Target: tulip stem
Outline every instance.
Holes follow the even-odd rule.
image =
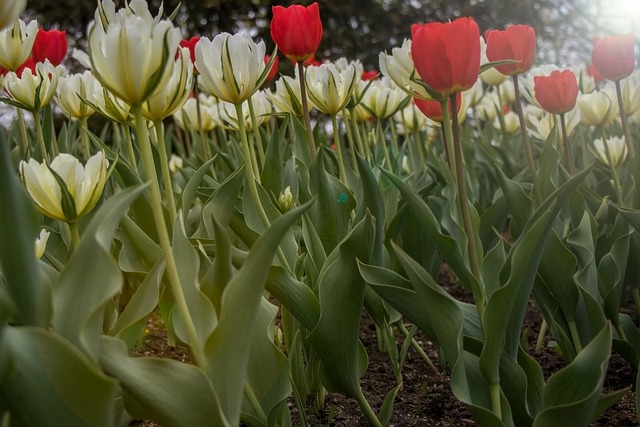
[[[163,184],[167,203],[169,210],[171,224],[174,224],[177,216],[176,205],[173,190],[173,186],[169,168],[167,152],[164,135],[164,129],[162,120],[153,121],[156,134],[156,141],[159,154]]]
[[[332,118],[333,138],[336,151],[337,155],[340,180],[347,187],[346,172],[343,157],[341,145],[339,135],[339,129],[337,121],[337,115],[333,113]]]
[[[570,175],[574,175],[574,171],[572,153],[568,138],[566,127],[565,113],[560,113],[561,128],[562,132],[563,148],[567,170]]]
[[[515,105],[519,120],[523,143],[525,149],[529,170],[532,178],[533,190],[533,194],[537,203],[542,202],[542,196],[541,194],[537,176],[536,168],[529,139],[525,120],[522,108],[521,96],[519,88],[518,75],[514,75],[513,80],[515,96]]]
[[[253,130],[254,138],[254,142],[257,147],[257,152],[260,163],[257,169],[260,170],[260,165],[264,168],[265,160],[265,155],[262,138],[260,133],[259,124],[255,114],[255,111],[252,100],[251,96],[247,101],[251,118]]]
[[[369,403],[361,392],[355,396],[358,403],[370,426],[375,427],[383,427],[383,425],[374,412]]]
[[[491,398],[492,412],[500,419],[502,419],[501,402],[500,387],[500,383],[490,384],[490,392]]]
[[[196,103],[196,112],[198,123],[198,127],[203,160],[204,163],[210,159],[211,155],[207,141],[205,137],[203,126],[201,104],[199,94],[198,77],[197,73],[194,78],[194,92]]]
[[[80,239],[78,227],[76,222],[70,222],[69,224],[68,222],[70,233],[71,238],[70,245],[70,254],[73,254],[77,248],[80,242]]]
[[[616,80],[614,83],[615,85],[620,117],[627,147],[629,154],[631,158],[635,158],[635,147],[631,138],[628,122],[627,115],[625,111],[624,106],[621,88],[620,81]],[[638,178],[636,176],[636,181]]]
[[[29,140],[25,123],[23,110],[17,107],[17,113],[18,121],[20,132],[20,140],[21,158],[26,158],[29,147]]]
[[[301,101],[307,137],[311,155],[312,159],[316,153],[316,147],[312,129],[311,127],[308,103],[307,98],[306,92],[306,88],[305,71],[303,62],[298,61],[298,76],[300,81]]]
[[[389,169],[389,170],[393,171],[393,166],[388,148],[386,142],[380,120],[376,120],[376,130],[377,144],[382,147],[385,160]]]
[[[135,118],[136,139],[140,150],[146,180],[149,184],[151,208],[159,238],[159,242],[164,254],[166,266],[166,272],[178,310],[183,319],[188,335],[192,354],[197,365],[202,368],[206,367],[206,361],[198,337],[181,284],[176,263],[174,256],[168,231],[163,212],[161,193],[153,157],[151,145],[146,125],[140,104],[130,108]]]
[[[45,144],[42,127],[39,117],[39,111],[34,111],[33,114],[34,125],[36,130],[36,134],[39,147],[44,162],[49,163],[49,159]]]
[[[124,137],[130,164],[134,171],[138,173],[137,161],[136,158],[132,140],[131,136],[131,132],[128,124],[122,124],[122,129]]]
[[[360,151],[362,156],[369,159],[369,148],[368,144],[364,143],[363,142],[356,117],[355,112],[355,107],[350,110],[350,117],[352,124],[355,137],[356,143]]]
[[[88,118],[84,117],[80,119],[80,131],[81,149],[84,153],[84,160],[88,160],[91,156],[90,149],[90,143],[88,133],[87,119]]]
[[[442,126],[444,142],[444,149],[448,165],[455,179],[459,176],[456,172],[457,164],[454,152],[454,146],[452,124],[452,114],[450,114],[449,106],[449,102],[447,98],[443,99],[440,103],[442,114]],[[453,113],[456,117],[456,123],[457,121],[457,113]],[[454,101],[454,105],[456,105],[455,100]]]
[[[453,150],[452,154],[458,188],[460,205],[464,228],[467,239],[467,246],[472,274],[478,283],[472,285],[473,297],[479,317],[482,320],[484,309],[484,288],[482,284],[482,279],[473,226],[466,187],[466,182],[464,174],[463,161],[457,114],[456,95],[452,94],[450,97],[451,107],[451,119],[448,118],[448,107],[445,101],[442,109],[443,115],[443,124],[448,123],[445,128],[449,128],[452,134]]]

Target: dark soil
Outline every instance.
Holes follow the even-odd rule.
[[[401,427],[428,426],[476,426],[467,407],[455,398],[450,389],[450,382],[445,368],[442,375],[435,374],[412,348],[408,352],[402,373],[403,387],[395,401],[393,414],[389,426]],[[603,393],[607,394],[628,387],[633,389],[603,415],[591,426],[599,427],[610,426],[623,427],[638,426],[635,405],[635,369],[624,359],[614,352],[611,357]],[[378,350],[375,326],[367,315],[363,313],[360,337],[369,355],[369,367],[361,383],[363,391],[374,410],[378,411],[386,395],[396,382],[386,354]],[[319,413],[314,413],[308,407],[305,412],[309,426],[345,427],[350,426],[368,426],[355,399],[337,394],[328,394],[325,401],[325,409]],[[139,349],[140,354],[171,358],[183,361],[189,361],[186,351],[166,345],[166,335],[159,324],[151,322],[148,338],[143,348]],[[533,354],[541,365],[546,379],[565,365],[552,346],[545,345],[541,352]],[[527,314],[523,328],[529,328],[531,351],[533,351],[541,320],[539,312],[532,306]],[[431,360],[437,365],[438,348],[419,332],[415,337]],[[463,290],[445,283],[444,287],[458,299],[468,299]],[[296,408],[292,399],[289,403],[294,427],[300,425]],[[144,427],[158,426],[154,422],[137,420],[129,426]],[[545,344],[549,343],[551,336],[545,337]]]

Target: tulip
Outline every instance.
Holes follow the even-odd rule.
[[[309,59],[315,55],[321,41],[323,32],[322,23],[320,17],[318,4],[315,2],[307,7],[300,5],[293,5],[286,8],[279,6],[273,6],[272,10],[273,14],[270,31],[272,38],[280,51],[289,59],[296,62],[302,62]]]
[[[575,107],[577,97],[579,89],[575,75],[569,70],[562,71],[555,70],[548,76],[539,76],[535,77],[535,96],[541,107],[548,112],[554,114],[566,113]]]
[[[414,102],[417,108],[428,118],[438,123],[442,123],[443,119],[441,104],[439,101],[427,101],[416,98],[414,98]],[[462,96],[458,93],[456,96],[456,111],[460,113],[462,111],[461,104],[462,100]],[[451,114],[451,106],[449,103],[449,111]]]
[[[628,77],[633,71],[635,63],[634,48],[634,39],[633,34],[623,34],[593,39],[592,60],[594,66],[603,78],[608,80],[617,81]]]
[[[66,55],[68,47],[66,36],[66,31],[52,30],[48,30],[39,29],[31,52],[32,57],[35,62],[43,62],[46,58],[55,66],[61,64]]]
[[[87,164],[83,167],[75,156],[65,153],[58,155],[50,164],[40,163],[32,158],[29,162],[21,161],[19,167],[21,177],[38,210],[48,217],[70,223],[75,222],[84,216],[96,205],[102,194],[107,178],[108,162],[102,152],[98,152],[88,160]]]
[[[266,122],[272,112],[272,106],[267,97],[266,92],[262,91],[257,91],[252,98],[256,122],[258,126]],[[227,102],[222,101],[218,104],[219,108],[219,118],[221,123],[226,127],[235,131],[239,131],[239,127],[235,105]],[[243,120],[245,129],[249,132],[253,131],[253,121],[249,109],[243,109]]]
[[[422,25],[415,24],[411,26],[412,37],[411,54],[416,70],[424,82],[441,95],[448,95],[469,89],[477,81],[480,65],[480,54],[479,29],[477,24],[472,18],[465,17],[446,23],[433,22]]]
[[[199,36],[193,36],[189,39],[184,39],[179,42],[179,46],[182,48],[187,48],[189,52],[189,56],[192,63],[196,62],[195,61],[195,47],[199,41],[201,37]],[[176,52],[176,60],[178,57],[180,52]]]
[[[266,82],[270,82],[272,81],[278,76],[279,72],[279,58],[276,56],[273,61],[267,75]],[[270,62],[271,56],[269,55],[265,55],[264,61],[267,66]]]
[[[611,137],[606,142],[607,147],[601,138],[594,140],[594,151],[598,159],[607,165],[614,166],[614,167],[622,163],[625,159],[627,155],[627,148],[624,139],[619,137]],[[608,150],[609,155],[606,154]]]
[[[504,116],[504,129],[508,134],[512,135],[516,133],[520,128],[518,115],[512,111],[508,111]],[[493,124],[495,130],[502,130],[501,124],[499,118],[495,117]]]
[[[536,40],[535,31],[532,27],[525,25],[513,25],[503,30],[492,30],[485,32],[485,37],[487,45],[486,56],[489,61],[517,60],[517,63],[500,65],[495,68],[501,73],[505,75],[511,76],[524,73],[530,69],[534,60],[536,51]]]
[[[361,105],[371,113],[377,119],[384,119],[388,118],[405,106],[409,99],[405,92],[400,90],[397,86],[393,85],[391,80],[386,77],[382,79],[373,81],[365,92],[360,101]],[[366,82],[360,81],[359,86],[367,86]]]
[[[172,173],[175,173],[183,168],[184,163],[183,158],[177,155],[172,153],[168,164],[169,168]]]
[[[5,89],[12,103],[22,109],[35,112],[48,105],[55,94],[58,82],[58,75],[53,65],[47,59],[45,62],[36,64],[36,70],[34,74],[31,69],[25,68],[20,75],[14,72],[8,73],[5,77],[4,83]]]
[[[240,104],[245,101],[257,91],[266,79],[268,71],[264,62],[265,50],[264,42],[255,43],[248,34],[244,33],[233,34],[223,33],[214,37],[214,39],[202,38],[196,46],[196,60],[195,65],[199,72],[203,83],[211,94],[224,101],[236,104]]]
[[[399,134],[405,134],[408,132],[412,132],[421,131],[427,124],[426,116],[419,111],[414,102],[410,102],[406,107],[394,114],[393,118],[397,124],[397,130]]]
[[[16,71],[26,61],[30,54],[38,31],[37,21],[33,20],[28,25],[23,21],[19,19],[14,21],[13,28],[8,28],[0,32],[0,66],[10,71]]]
[[[201,110],[201,121],[198,120],[196,98],[189,98],[179,110],[173,113],[173,117],[177,125],[182,129],[188,131],[194,130],[197,131],[203,130],[205,132],[212,130],[216,126],[216,122],[219,118],[217,103],[213,106],[208,106],[203,103],[201,98],[202,107]]]
[[[94,109],[101,115],[109,120],[122,124],[129,123],[132,119],[132,115],[130,114],[131,106],[121,99],[114,95],[98,83],[98,85],[93,87],[92,91],[87,93],[87,100]]]
[[[427,92],[423,86],[413,80],[413,76],[417,73],[411,55],[411,49],[412,41],[405,39],[401,47],[392,49],[391,56],[383,52],[379,53],[379,65],[382,74],[395,82],[398,87],[410,95],[424,100],[428,100],[432,99],[431,95]]]
[[[597,125],[606,125],[612,122],[617,117],[619,113],[617,104],[613,98],[605,92],[601,91],[602,92],[593,92],[589,94],[580,94],[577,99],[578,110],[580,111],[581,123],[594,126]]]
[[[2,0],[0,3],[0,29],[3,29],[14,23],[25,8],[27,1],[25,0]]]
[[[286,76],[282,76],[275,82],[275,90],[271,92],[267,92],[268,97],[272,103],[276,112],[281,113],[293,114],[297,117],[302,117],[303,113],[302,109],[300,85],[299,80]],[[308,108],[312,109],[314,105],[310,104]],[[307,102],[311,102],[307,98]]]
[[[621,99],[624,110],[627,115],[633,115],[636,111],[640,110],[640,80],[626,79],[619,82]],[[614,82],[607,82],[603,88],[603,90],[611,99],[616,99],[617,93]]]
[[[309,67],[306,71],[305,76],[309,97],[319,111],[329,115],[335,115],[343,109],[349,101],[359,79],[360,75],[356,71],[356,67],[352,65],[344,70],[340,71],[335,64],[322,64],[322,65]]]
[[[180,40],[180,32],[167,20],[154,19],[147,10],[145,2],[134,1],[118,14],[111,14],[101,2],[99,9],[102,13],[89,29],[89,47],[93,73],[100,83],[111,92],[132,106],[140,105],[166,85],[171,77],[174,64],[173,55],[176,51]]]
[[[374,70],[367,70],[362,72],[361,79],[363,81],[367,81],[375,79],[377,79],[379,75],[378,71]]]
[[[176,111],[181,108],[188,98],[191,92],[193,85],[193,65],[188,57],[189,53],[187,48],[180,48],[178,52],[179,56],[173,69],[173,72],[167,84],[142,104],[142,114],[148,120],[155,122],[170,116]]]
[[[62,110],[65,115],[72,119],[80,119],[87,118],[95,112],[94,108],[84,101],[90,100],[90,94],[102,89],[99,83],[90,71],[86,71],[83,73],[64,76],[59,78],[55,101]]]
[[[44,255],[46,248],[47,241],[50,236],[50,232],[42,228],[39,235],[35,240],[35,254],[37,259],[40,259]]]

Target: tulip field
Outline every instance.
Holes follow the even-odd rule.
[[[601,35],[593,40],[591,63],[572,66],[536,63],[536,31],[525,24],[481,31],[473,17],[411,25],[410,38],[380,54],[378,70],[365,69],[355,58],[316,58],[324,30],[319,5],[273,6],[270,30],[274,51],[248,34],[186,35],[174,24],[172,11],[150,11],[146,0],[99,1],[82,50],[68,48],[67,33],[21,20],[26,1],[0,1],[1,104],[11,115],[10,125],[0,129],[0,427],[161,425],[167,427],[233,426],[266,427],[313,426],[332,417],[328,400],[337,395],[354,405],[349,420],[371,426],[404,425],[398,415],[410,358],[411,376],[429,372],[441,379],[464,412],[464,420],[443,413],[449,425],[564,427],[589,426],[604,414],[610,420],[621,400],[637,408],[624,421],[636,426],[640,397],[635,393],[640,357],[640,77],[634,34]],[[376,401],[362,383],[374,359],[393,379],[375,386]],[[184,357],[168,357],[148,350],[151,335]],[[610,376],[612,360],[632,373],[620,387]],[[421,394],[424,408],[432,404],[433,393]],[[551,354],[556,362],[551,370],[541,356]],[[364,324],[374,338],[363,344]]]

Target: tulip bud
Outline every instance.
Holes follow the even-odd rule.
[[[617,81],[628,77],[633,71],[635,63],[634,46],[634,39],[633,34],[620,34],[594,39],[592,53],[592,62],[603,78],[614,81]]]
[[[290,186],[287,186],[284,190],[284,191],[280,193],[278,200],[279,207],[282,213],[283,212],[289,211],[292,205],[293,197]]]
[[[78,220],[91,210],[96,205],[102,194],[106,182],[108,163],[102,152],[98,152],[88,160],[84,168],[76,158],[69,154],[63,153],[57,156],[50,164],[40,163],[32,158],[28,162],[20,161],[20,174],[25,186],[35,203],[37,208],[45,215],[51,218],[67,222],[74,222]]]
[[[35,252],[36,258],[40,259],[44,255],[46,248],[47,242],[50,235],[50,232],[44,229],[40,231],[39,237],[35,239]]]
[[[489,61],[515,60],[518,63],[506,64],[497,66],[496,70],[504,75],[511,76],[524,73],[530,69],[535,58],[536,48],[536,38],[535,31],[532,27],[525,25],[512,25],[502,31],[498,30],[492,30],[485,32],[485,37],[487,45],[486,56]]]
[[[168,166],[171,172],[174,173],[183,168],[183,161],[182,157],[175,155],[177,154],[172,154],[170,159],[168,163]]]
[[[322,39],[323,30],[320,18],[318,4],[315,2],[307,7],[300,5],[293,5],[286,8],[279,6],[273,6],[272,10],[273,14],[270,31],[272,38],[280,51],[289,59],[297,62],[304,61],[314,56]]]
[[[36,63],[43,62],[47,59],[55,66],[56,66],[62,63],[66,55],[68,47],[66,36],[66,31],[48,30],[39,29],[33,45],[31,54],[33,59]]]

